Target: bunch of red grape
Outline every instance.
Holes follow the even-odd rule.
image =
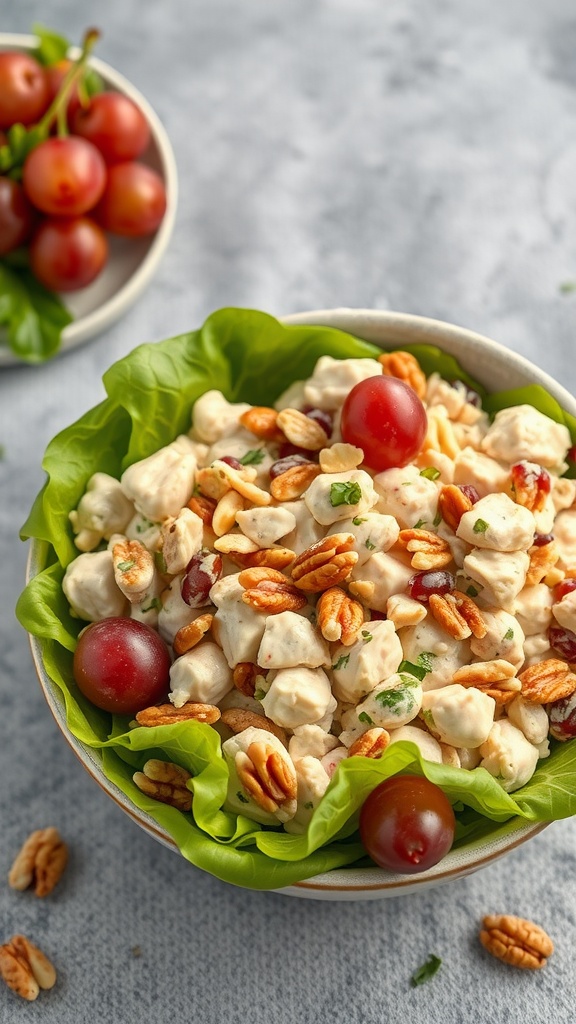
[[[166,191],[161,177],[139,159],[150,142],[150,127],[140,108],[124,94],[114,91],[102,91],[88,97],[81,83],[88,49],[85,45],[82,56],[76,63],[66,59],[44,66],[31,53],[13,50],[0,52],[0,151],[8,152],[23,139],[25,156],[0,173],[0,258],[25,246],[30,270],[45,287],[55,292],[70,292],[87,286],[97,277],[107,262],[109,250],[107,233],[131,237],[150,234],[158,228],[166,211]]]

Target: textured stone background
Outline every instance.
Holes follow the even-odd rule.
[[[562,286],[576,280],[576,12],[570,0],[539,2],[484,0],[225,0],[101,0],[95,8],[84,0],[3,0],[3,29],[25,32],[38,20],[77,39],[95,21],[104,33],[97,54],[132,80],[156,108],[176,149],[181,191],[176,231],[155,280],[136,306],[104,335],[44,367],[0,369],[0,669],[2,740],[0,747],[0,870],[4,873],[29,829],[55,823],[72,846],[71,866],[58,890],[45,903],[0,887],[1,939],[22,930],[48,951],[60,971],[57,989],[29,1007],[0,986],[0,1022],[43,1020],[47,1024],[194,1022],[198,1024],[378,1024],[408,1020],[418,1024],[573,1022],[576,994],[573,953],[576,940],[575,823],[557,823],[503,861],[449,887],[380,903],[346,904],[307,901],[237,890],[200,873],[143,834],[87,777],[57,731],[36,683],[26,640],[11,611],[23,581],[26,551],[16,534],[43,479],[40,463],[47,440],[102,397],[101,372],[135,345],[197,327],[211,310],[226,305],[252,306],[276,314],[338,306],[391,308],[446,319],[487,334],[537,362],[575,390],[574,325],[576,297]],[[534,918],[553,934],[558,949],[544,973],[526,975],[491,960],[477,945],[477,924],[483,913],[502,910]],[[430,984],[411,990],[409,976],[433,951],[444,959],[442,970]]]

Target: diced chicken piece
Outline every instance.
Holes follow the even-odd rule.
[[[533,511],[535,526],[535,533],[548,534],[553,531],[556,514],[553,498],[551,493],[546,495],[543,508],[539,511]]]
[[[72,615],[88,622],[96,622],[108,617],[122,616],[126,614],[128,601],[115,582],[112,552],[107,550],[97,552],[88,552],[81,554],[67,566],[62,583],[64,593],[69,603]]]
[[[175,441],[129,467],[123,472],[121,480],[122,488],[129,499],[133,501],[138,511],[150,519],[158,521],[168,516],[177,516],[192,494],[197,464],[194,443],[184,435],[180,435]]]
[[[457,669],[471,661],[470,640],[456,641],[429,615],[423,620],[414,626],[401,629],[400,636],[404,658],[410,663],[423,666],[429,669],[422,682],[423,691],[430,690],[445,686],[451,679]]]
[[[161,526],[161,522],[154,522],[138,512],[131,519],[126,527],[125,534],[128,540],[137,540],[145,546],[150,552],[155,552],[160,550],[162,541]]]
[[[576,590],[567,593],[558,601],[552,605],[552,614],[559,625],[566,629],[576,633]]]
[[[492,457],[512,464],[525,459],[543,466],[563,470],[564,459],[571,444],[570,434],[566,425],[557,423],[531,406],[526,404],[506,408],[496,413],[495,417],[482,442],[482,450]]]
[[[259,548],[269,548],[283,537],[296,529],[296,518],[291,511],[282,506],[271,507],[254,507],[237,513],[236,520],[242,532],[257,544]]]
[[[547,633],[537,633],[526,637],[524,644],[524,653],[525,659],[523,669],[531,665],[539,662],[549,657],[555,657],[556,655],[552,654]]]
[[[319,759],[339,745],[339,739],[315,724],[297,726],[289,741],[288,750],[295,764],[301,758],[310,756]]]
[[[387,601],[385,610],[387,619],[391,620],[397,630],[405,626],[410,626],[415,625],[423,620],[427,616],[427,611],[424,604],[402,593],[398,593],[392,595]]]
[[[340,719],[341,730],[337,740],[348,749],[354,743],[357,738],[365,733],[368,729],[372,727],[370,722],[358,719],[357,708],[353,707],[342,712]]]
[[[108,540],[112,534],[124,532],[134,513],[133,503],[126,497],[118,480],[106,473],[96,472],[88,481],[85,492],[80,500],[77,510],[70,512],[69,517],[75,536],[75,545],[80,551],[89,552],[96,548],[103,539]]]
[[[403,741],[411,742],[417,746],[423,758],[429,761],[440,763],[443,761],[441,745],[431,734],[424,729],[414,725],[406,725],[390,731],[390,745],[396,742]]]
[[[387,551],[395,544],[398,538],[399,530],[398,522],[391,516],[369,511],[362,514],[339,522],[337,527],[329,530],[327,535],[339,532],[351,533],[355,538],[354,549],[358,555],[356,570],[361,566],[374,554]]]
[[[481,589],[475,600],[483,606],[497,606],[509,611],[513,611],[516,598],[524,586],[530,560],[526,551],[515,551],[504,553],[488,549],[475,548],[464,558],[463,569],[469,578],[479,585]]]
[[[454,468],[454,485],[469,484],[474,486],[481,498],[490,493],[508,490],[510,475],[510,469],[508,464],[503,464],[470,446],[462,449],[455,459]]]
[[[328,775],[330,780],[332,779],[340,762],[349,756],[347,746],[339,745],[327,754],[321,759],[321,763]]]
[[[161,530],[162,540],[162,553],[167,573],[173,575],[183,572],[194,555],[201,549],[203,540],[203,521],[199,516],[188,508],[184,506],[175,517],[169,517],[163,522]]]
[[[537,584],[524,587],[515,600],[514,613],[526,637],[539,633],[545,633],[552,621],[553,606],[553,598],[551,589],[544,584]]]
[[[452,529],[442,520],[439,525],[437,531],[438,536],[447,542],[450,548],[453,560],[458,567],[461,568],[465,557],[470,551],[470,545],[455,534]]]
[[[552,487],[551,494],[554,507],[557,513],[570,508],[576,503],[576,480],[565,477],[558,477],[552,476],[551,481]]]
[[[380,611],[386,610],[388,600],[394,595],[404,591],[409,580],[414,574],[414,568],[390,554],[385,552],[376,552],[359,568],[355,565],[350,578],[355,584],[364,583],[368,585],[365,595],[364,588],[358,591],[357,596],[367,607]],[[351,591],[356,595],[354,586]]]
[[[493,493],[479,500],[470,511],[463,514],[456,532],[457,536],[471,545],[480,548],[485,548],[503,552],[526,550],[531,546],[535,531],[534,515],[525,507],[515,502],[505,493]]]
[[[352,387],[362,380],[382,374],[382,365],[375,359],[365,358],[335,359],[327,355],[319,358],[317,362],[312,375],[304,384],[304,400],[308,405],[328,411],[337,409],[342,405]]]
[[[554,536],[560,555],[557,565],[560,569],[568,569],[576,567],[576,509],[563,510],[557,515],[554,526]]]
[[[285,831],[294,834],[300,834],[305,831],[314,812],[321,800],[330,782],[330,777],[320,760],[313,756],[306,756],[296,761],[295,766],[297,781],[297,809],[294,817],[285,823]]]
[[[293,730],[302,725],[319,723],[325,715],[333,712],[336,707],[336,701],[332,695],[329,678],[321,668],[312,669],[303,667],[281,669],[276,672],[266,695],[261,702],[266,716],[282,727]]]
[[[207,613],[206,607],[192,609],[183,599],[181,592],[183,576],[179,575],[174,577],[166,588],[162,590],[160,606],[158,610],[158,632],[168,644],[172,644],[177,632],[182,628],[190,623],[201,614]]]
[[[394,517],[399,523],[400,528],[414,528],[417,524],[426,529],[433,529],[436,520],[439,489],[435,482],[422,475],[416,466],[408,465],[401,468],[392,468],[375,475],[374,485],[379,496],[376,507],[378,512]]]
[[[303,498],[309,512],[320,525],[329,526],[336,522],[349,518],[352,512],[353,517],[360,517],[376,505],[377,498],[372,479],[364,470],[353,470],[343,473],[323,473],[316,477],[304,493]]]
[[[481,615],[487,630],[483,638],[472,637],[470,641],[470,647],[473,654],[481,661],[488,661],[501,659],[511,663],[517,671],[522,666],[524,659],[524,644],[525,634],[519,619],[510,613],[498,608],[482,609]]]
[[[233,688],[233,679],[232,672],[220,648],[213,642],[203,641],[186,653],[175,659],[170,669],[170,700],[176,708],[182,708],[186,702],[217,704]]]
[[[505,717],[494,722],[488,738],[480,747],[482,758],[480,765],[496,778],[506,792],[514,792],[527,783],[534,773],[539,757],[538,747],[528,741],[521,730]]]
[[[359,720],[371,726],[377,726],[388,730],[398,728],[407,724],[417,717],[422,704],[423,694],[422,688],[417,678],[404,672],[394,674],[376,686],[355,709]]]
[[[287,611],[281,613],[267,616],[265,622],[265,628],[257,657],[257,664],[265,670],[295,667],[299,665],[314,668],[331,665],[331,660],[328,645],[319,632],[307,618],[295,612]]]
[[[517,728],[521,730],[527,740],[537,747],[547,739],[549,728],[549,720],[547,712],[543,706],[526,700],[519,694],[506,707],[507,717]]]
[[[282,537],[282,545],[293,551],[298,555],[325,536],[325,527],[321,526],[310,514],[303,499],[297,500],[283,503],[278,507],[292,514],[295,519],[295,526],[293,530]]]
[[[230,667],[234,668],[239,662],[249,662],[256,663],[258,652],[266,624],[266,616],[255,610],[241,599],[245,589],[238,583],[238,574],[232,574],[219,580],[210,590],[210,598],[217,608],[212,625],[212,632],[221,646]]]
[[[488,738],[494,720],[495,700],[482,691],[473,687],[465,687],[459,684],[450,684],[441,688],[424,692],[422,702],[422,715],[429,729],[442,742],[460,748],[477,748]]]
[[[339,645],[334,648],[332,670],[334,695],[340,700],[355,704],[375,687],[380,682],[395,673],[402,659],[402,648],[392,622],[385,620],[376,620],[370,623],[371,640],[361,639],[350,646]]]
[[[262,824],[273,825],[289,821],[297,811],[297,798],[291,796],[276,804],[276,810],[265,810],[243,786],[238,773],[238,766],[243,764],[245,756],[253,743],[267,746],[281,759],[286,777],[292,785],[295,793],[297,789],[296,772],[288,752],[281,742],[271,733],[261,729],[250,727],[222,742],[222,753],[229,771],[229,781],[224,809],[245,816]]]
[[[452,420],[457,420],[467,403],[467,388],[463,382],[457,381],[452,384],[441,377],[439,373],[434,372],[427,378],[425,400],[426,407],[431,407],[439,404],[444,406]]]
[[[238,432],[239,417],[252,407],[246,403],[229,403],[222,393],[217,390],[211,390],[206,392],[197,399],[192,410],[192,424],[191,435],[195,440],[211,445],[227,434]]]
[[[439,484],[447,485],[453,483],[454,471],[454,460],[444,453],[431,448],[427,448],[419,453],[415,458],[414,462],[421,474],[425,471],[424,475],[428,475],[430,470],[436,470],[439,475],[435,478]]]

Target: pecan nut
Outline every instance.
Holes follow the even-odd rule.
[[[352,549],[355,542],[354,534],[341,533],[327,536],[303,551],[295,560],[291,570],[292,578],[299,589],[312,593],[326,590],[343,582],[348,578],[358,559],[358,553]]]
[[[190,811],[192,804],[192,794],[185,784],[193,777],[187,770],[173,763],[155,759],[150,759],[143,765],[143,771],[133,773],[133,780],[137,787],[146,795],[183,811]]]
[[[187,502],[187,507],[202,519],[204,526],[211,527],[213,515],[217,504],[214,500],[203,495],[195,495]]]
[[[384,751],[390,743],[390,735],[387,730],[379,727],[368,729],[368,730],[360,736],[353,742],[348,751],[348,756],[360,756],[372,758],[378,758]]]
[[[525,582],[526,586],[538,584],[547,578],[554,568],[560,556],[560,552],[557,544],[553,539],[546,544],[540,545],[533,545],[528,551],[530,560]]]
[[[261,440],[278,443],[286,442],[286,436],[277,424],[278,414],[275,409],[267,407],[253,406],[240,416],[239,421],[242,426]]]
[[[213,614],[209,613],[204,613],[189,623],[179,629],[175,635],[173,642],[173,648],[174,652],[178,657],[186,653],[199,643],[210,629],[213,622]]]
[[[288,408],[278,412],[277,423],[289,442],[299,448],[309,451],[318,451],[327,446],[329,438],[322,426],[315,420],[296,409]]]
[[[26,840],[13,863],[8,876],[9,886],[21,892],[33,885],[36,897],[44,897],[53,890],[63,873],[68,859],[68,850],[57,829],[53,827],[33,831]]]
[[[340,587],[332,587],[321,594],[316,607],[318,626],[324,638],[330,642],[338,641],[345,646],[350,646],[356,641],[359,632],[364,622],[364,611],[363,606],[352,598]]]
[[[228,553],[228,557],[237,565],[243,568],[256,567],[265,567],[280,570],[284,569],[294,561],[295,556],[295,552],[290,549],[282,547],[274,547],[270,548],[263,548],[247,553],[236,551],[232,551]]]
[[[288,745],[288,740],[285,730],[267,717],[245,708],[227,708],[222,712],[221,721],[231,729],[233,733],[237,734],[251,727],[257,728],[272,733],[286,748]]]
[[[399,544],[412,554],[411,565],[418,570],[424,570],[439,569],[449,564],[452,560],[452,552],[448,542],[433,532],[418,528],[400,530],[398,538]]]
[[[483,918],[483,927],[480,933],[480,941],[485,949],[492,955],[510,965],[526,969],[541,969],[546,965],[547,959],[554,951],[553,941],[541,927],[528,920],[512,915],[488,915]]]
[[[552,703],[565,698],[576,692],[576,675],[567,663],[559,659],[549,658],[530,666],[519,674],[522,696],[531,703],[542,704]]]
[[[8,986],[17,994],[29,1001],[35,1000],[39,994],[40,990],[47,990],[52,988],[56,981],[56,972],[54,966],[41,950],[23,935],[15,935],[7,942],[0,946],[0,975]]]
[[[322,467],[313,461],[296,465],[279,474],[271,481],[270,490],[273,498],[279,502],[291,501],[299,498],[322,471]]]
[[[390,375],[407,383],[416,393],[420,399],[424,399],[426,392],[426,378],[416,358],[409,352],[402,350],[384,353],[377,358],[382,365],[384,374]]]
[[[461,640],[473,635],[477,638],[481,638],[486,635],[487,629],[485,622],[477,605],[466,595],[457,590],[443,595],[437,594],[430,594],[429,605],[431,613],[440,626],[455,639]]]
[[[233,681],[235,688],[246,696],[253,697],[256,690],[256,679],[260,673],[260,669],[256,664],[249,662],[240,662],[233,668]]]
[[[514,666],[503,659],[496,659],[486,662],[478,662],[463,666],[453,674],[452,681],[466,687],[473,687],[482,691],[493,698],[498,706],[502,706],[508,703],[516,697],[521,690],[521,682],[516,676]]]
[[[455,532],[456,532],[463,514],[473,508],[473,501],[456,485],[450,484],[442,487],[439,494],[438,501],[438,510],[441,515],[444,522]]]
[[[271,813],[278,811],[283,805],[297,798],[297,783],[296,774],[292,764],[270,745],[262,741],[254,741],[249,746],[246,752],[240,751],[236,754],[235,764],[239,779],[243,787],[261,808]]]
[[[241,598],[244,602],[257,610],[266,612],[268,614],[276,614],[286,611],[298,611],[307,604],[307,599],[295,586],[289,583],[287,579],[283,576],[283,582],[269,579],[262,579],[254,586],[244,591]],[[265,570],[270,572],[275,570]]]
[[[139,725],[147,727],[152,727],[193,720],[205,723],[210,725],[219,720],[220,716],[220,709],[214,705],[192,702],[188,702],[178,709],[169,703],[150,707],[136,713],[135,718]]]

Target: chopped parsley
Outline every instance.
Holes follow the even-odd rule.
[[[369,550],[371,551],[376,549],[376,544],[374,544],[368,537],[365,542],[365,547]]]
[[[128,560],[117,563],[117,567],[123,574],[133,568],[136,564],[135,560]]]
[[[430,669],[421,664],[414,664],[404,659],[400,664],[397,671],[401,675],[405,673],[410,676],[414,677],[420,681],[422,681],[427,673]]]
[[[313,801],[309,800],[310,801],[306,801],[303,805],[303,808],[307,810],[312,810],[314,806]]]
[[[436,467],[432,466],[428,466],[420,471],[420,475],[432,481],[437,480],[440,476],[440,471]]]
[[[346,482],[341,481],[331,484],[330,491],[330,503],[333,507],[337,507],[341,505],[357,505],[362,497],[362,492],[360,486],[357,482]]]
[[[237,791],[236,795],[240,802],[247,804],[249,803],[249,799],[240,791]]]
[[[418,986],[430,980],[438,971],[443,961],[436,954],[431,954],[425,963],[420,966],[411,976],[411,983],[412,987]]]
[[[265,456],[265,450],[261,447],[256,449],[248,450],[239,460],[242,466],[253,465],[259,465],[263,460]]]
[[[261,701],[265,698],[266,694],[266,691],[262,689],[256,689],[254,693],[254,699]]]
[[[513,640],[514,636],[514,631],[512,627],[510,627],[506,632],[503,637],[503,640]]]
[[[433,526],[437,526],[441,523],[442,519],[442,515],[440,511],[441,510],[438,510],[435,517],[434,518],[433,522]]]
[[[362,524],[368,520],[366,518],[358,517],[354,517],[352,521],[354,525],[358,526]]]
[[[343,668],[347,666],[350,657],[350,653],[346,655],[343,655],[339,657],[336,663],[332,665],[332,669],[336,671]]]
[[[364,724],[373,725],[373,720],[367,713],[363,711],[358,716],[358,720]]]
[[[373,635],[367,630],[362,630],[361,635],[365,643],[369,642],[373,639]]]
[[[480,518],[475,521],[473,528],[473,532],[477,534],[483,534],[489,529],[489,524],[484,520]]]
[[[136,526],[136,532],[139,534],[145,532],[155,524],[151,520],[147,519],[142,519]]]
[[[419,529],[423,528],[426,524],[427,521],[424,519],[419,519],[415,525],[414,525],[413,529]]]
[[[466,594],[471,597],[475,597],[479,594],[479,590],[474,586],[471,583],[466,590]]]
[[[404,687],[396,687],[383,690],[374,696],[374,700],[381,706],[387,708],[393,715],[401,715],[404,711],[409,712],[414,705],[415,701],[413,695]],[[406,676],[406,682],[409,687],[414,686],[413,680]]]
[[[147,606],[142,605],[141,610],[143,613],[154,610],[159,611],[162,607],[162,603],[159,597],[154,597]]]
[[[419,654],[417,658],[416,664],[420,667],[424,669],[426,673],[433,671],[433,659],[437,656],[432,652],[424,651]]]
[[[154,559],[156,567],[160,573],[164,574],[167,573],[167,565],[163,553],[160,551],[156,551],[154,555]]]
[[[561,294],[569,294],[576,291],[576,281],[567,280],[563,282],[559,285],[559,290]]]

